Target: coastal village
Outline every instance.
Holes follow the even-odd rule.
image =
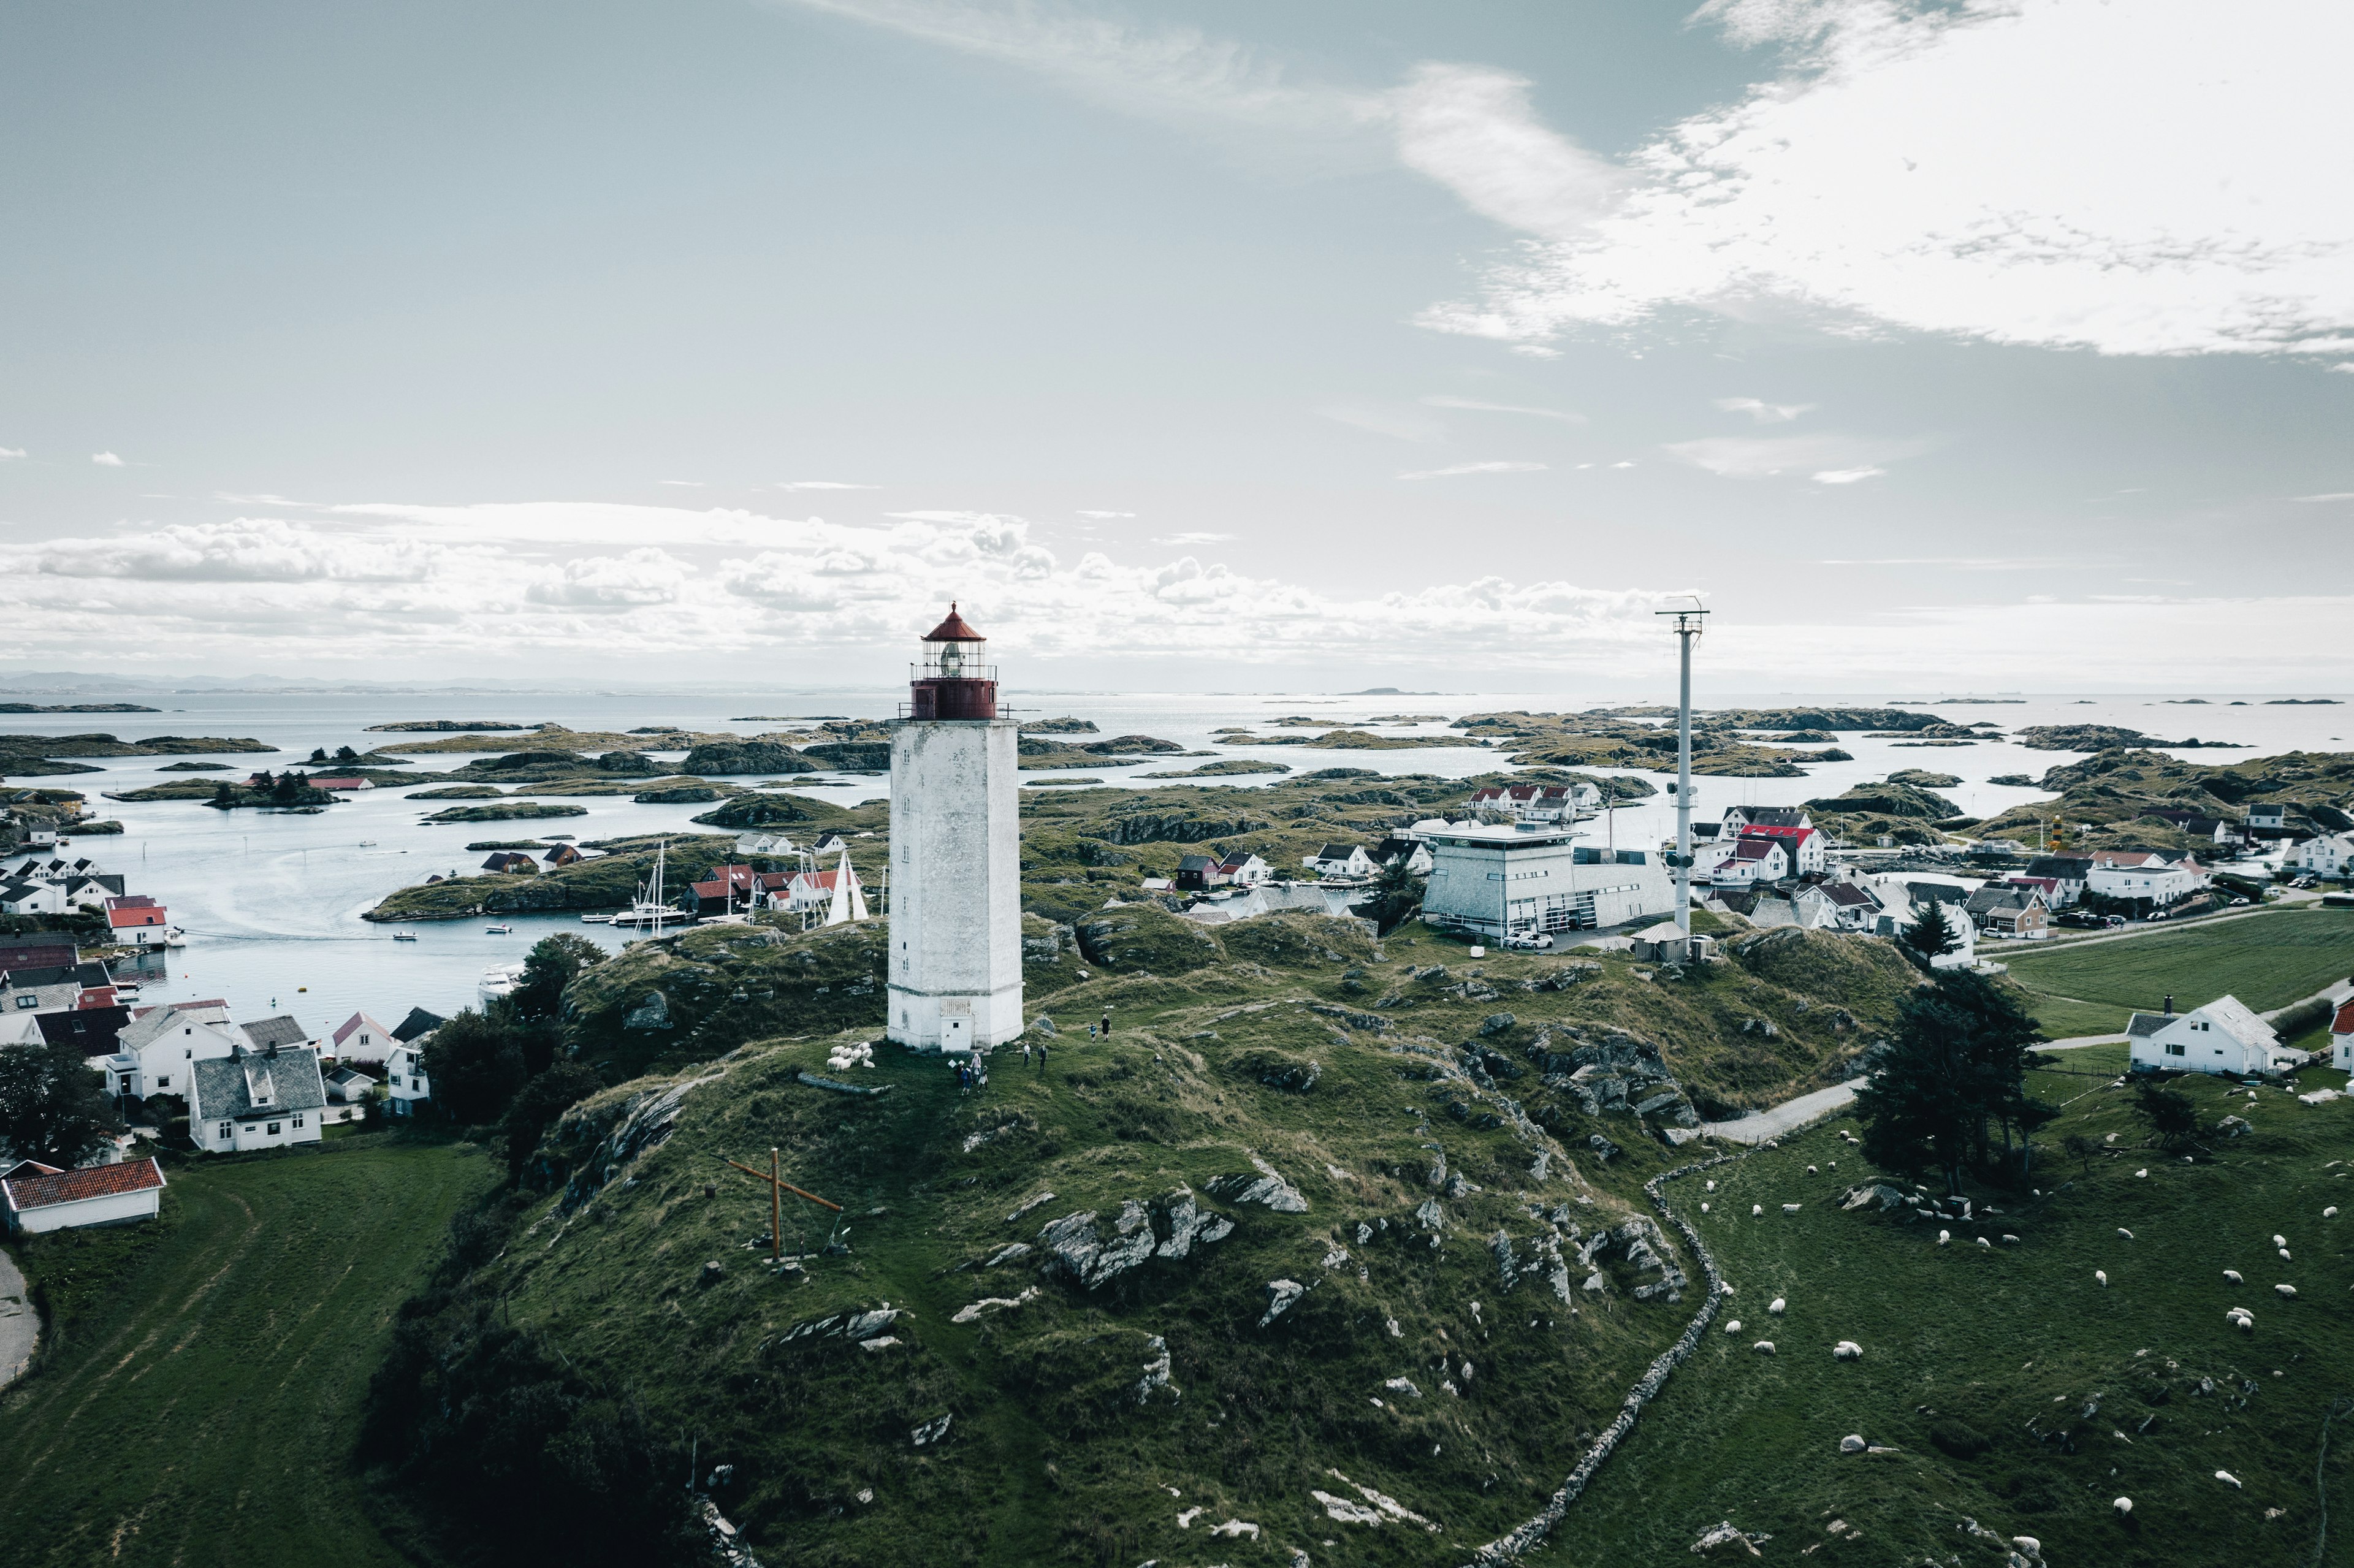
[[[692,1271],[649,1292],[708,1312],[777,1312],[854,1360],[794,1362],[801,1400],[856,1407],[836,1379],[915,1365],[927,1317],[1067,1356],[1061,1313],[1136,1339],[1117,1408],[1150,1414],[1212,1375],[1174,1324],[1115,1325],[1191,1279],[1262,1359],[1286,1332],[1329,1330],[1323,1303],[1415,1269],[1447,1283],[1424,1305],[1384,1305],[1357,1346],[1381,1419],[1441,1420],[1382,1488],[1312,1489],[1316,1530],[1441,1529],[1439,1502],[1484,1495],[1447,1457],[1451,1435],[1535,1472],[1482,1531],[1553,1528],[1539,1505],[1570,1444],[1597,1466],[1708,1329],[1744,1332],[1705,1229],[1739,1159],[1805,1144],[1810,1181],[1865,1144],[1850,1116],[1922,996],[2046,1005],[2044,959],[2143,951],[2249,920],[2342,919],[2354,840],[2338,758],[2196,769],[2127,733],[2046,775],[2051,803],[1975,821],[1939,795],[1953,777],[1912,768],[1797,804],[1696,806],[1712,780],[1770,776],[1871,724],[1925,746],[1984,730],[1904,710],[1466,715],[1412,739],[1484,745],[1510,765],[1469,778],[1279,766],[1264,782],[1104,790],[1080,771],[1111,758],[1170,758],[1175,744],[1002,713],[985,637],[954,610],[924,639],[902,719],[705,750],[699,772],[535,740],[419,784],[479,803],[585,782],[695,808],[695,832],[482,842],[471,870],[418,875],[366,916],[390,941],[434,920],[500,932],[523,916],[545,922],[528,961],[483,970],[471,1008],[358,1010],[337,1021],[206,998],[143,1002],[130,974],[142,948],[191,941],[162,901],[109,871],[58,789],[12,819],[10,935],[0,940],[0,1051],[72,1063],[104,1131],[69,1160],[19,1148],[0,1160],[0,1206],[19,1243],[169,1224],[196,1185],[246,1170],[322,1181],[368,1159],[472,1158],[504,1147],[511,1197],[455,1217],[440,1282],[400,1308],[442,1338],[437,1372],[402,1339],[393,1380],[451,1377],[494,1319],[464,1267],[554,1335],[546,1293],[573,1266]],[[2347,1097],[2312,1074],[2354,1072],[2354,979],[2244,1002],[2191,957],[2082,1034],[2049,1022],[2019,1071],[2078,1075],[2115,1097],[2201,1080],[2233,1097],[2215,1138]],[[2020,1243],[2020,1197],[1839,1180],[1808,1200],[1740,1185],[1751,1218],[1887,1212],[1993,1253]],[[690,1450],[689,1519],[719,1560],[798,1508],[735,1490],[742,1441],[716,1461]],[[316,813],[375,779],[287,769],[182,796],[182,808]],[[911,1202],[937,1208],[920,1310],[861,1283],[875,1234]],[[1556,1358],[1566,1340],[1600,1381],[1578,1416],[1544,1414],[1508,1354]],[[1222,1165],[1137,1186],[1125,1163],[1249,1118]],[[791,758],[891,779],[890,799],[844,807],[797,791]],[[925,1406],[905,1433],[840,1441],[944,1459],[958,1411]],[[1672,838],[1629,831],[1620,819],[1666,775],[1682,821]],[[476,1436],[417,1446],[415,1477],[484,1462]],[[2114,1131],[2047,1144],[2083,1170],[2125,1155]],[[668,1313],[634,1333],[662,1365],[694,1365]],[[1707,1171],[1695,1214],[1669,1209],[1658,1184]],[[1728,1520],[1698,1532],[1698,1553],[1770,1538]],[[617,1239],[587,1266],[572,1224],[588,1215]],[[767,1115],[768,1167],[727,1118]],[[512,1231],[536,1204],[547,1238],[518,1253]],[[2114,1075],[2058,1065],[2077,1051],[2113,1052]],[[1257,1539],[1240,1502],[1210,1532]],[[1340,1095],[1396,1104],[1334,1118]],[[436,741],[496,738],[431,720]],[[1167,1079],[1166,1104],[1124,1086]],[[570,927],[627,933],[607,949]],[[682,1234],[693,1263],[658,1261]]]

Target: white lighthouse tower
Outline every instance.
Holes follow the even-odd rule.
[[[1016,721],[997,717],[995,669],[985,662],[985,640],[952,607],[947,619],[923,639],[923,661],[913,668],[907,715],[892,724],[888,1039],[919,1051],[956,1053],[991,1047],[1023,1031]]]

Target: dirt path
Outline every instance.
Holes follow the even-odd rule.
[[[1756,1145],[1831,1115],[1851,1103],[1864,1079],[1857,1078],[1837,1086],[1804,1095],[1759,1113],[1731,1121],[1703,1123],[1704,1134],[1730,1142]]]
[[[27,1284],[11,1256],[0,1250],[0,1388],[4,1388],[24,1372],[37,1345],[40,1329],[39,1316],[29,1299]]]

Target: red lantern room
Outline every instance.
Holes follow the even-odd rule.
[[[985,662],[985,639],[961,619],[953,601],[949,616],[923,639],[924,660],[911,670],[911,719],[984,720],[996,718],[996,669]]]

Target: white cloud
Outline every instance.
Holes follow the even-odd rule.
[[[1749,414],[1755,422],[1760,424],[1787,423],[1816,408],[1814,404],[1773,404],[1755,397],[1738,397],[1715,399],[1715,407],[1723,411]]]
[[[2340,493],[2327,493],[2299,496],[2293,498],[2297,502],[2309,503],[2328,503],[2354,500],[2354,492],[2342,492]]]
[[[662,486],[688,488],[703,488],[706,487],[704,482],[698,482],[677,480],[666,480],[658,482]]]
[[[850,491],[880,489],[877,484],[817,480],[779,482],[779,488],[787,491]]]
[[[1397,475],[1397,479],[1409,481],[1474,474],[1541,471],[1548,468],[1545,463],[1532,461],[1491,461],[1461,463],[1431,470],[1408,471]]]
[[[660,547],[635,548],[620,556],[588,556],[566,562],[557,574],[530,585],[525,597],[534,603],[579,609],[610,609],[673,603],[681,597],[686,576],[683,564]]]
[[[105,467],[120,468],[127,466],[124,459],[111,451],[101,451],[91,455],[90,461],[95,465]]]
[[[2053,557],[1945,557],[1832,558],[1820,561],[1821,565],[1845,567],[1933,567],[1949,569],[1994,571],[1999,570],[2041,570],[2070,567],[2074,563]]]
[[[1076,514],[1082,517],[1097,521],[1133,518],[1139,514],[1130,512],[1091,510],[1079,510]]]
[[[239,519],[222,523],[175,524],[141,534],[64,539],[17,547],[5,553],[44,577],[216,583],[419,582],[444,564],[450,552],[437,544],[327,531],[277,519]]]
[[[20,460],[27,456],[25,449],[10,449],[0,446],[0,461],[12,461]]]
[[[1180,546],[1235,541],[1237,535],[1230,533],[1198,532],[1186,532],[1154,539],[1154,543],[1161,546]]]
[[[1529,103],[1527,79],[1506,72],[1472,67],[1425,63],[1391,98],[1398,154],[1405,165],[1447,186],[1473,210],[1505,226],[1558,241],[1579,238],[1612,205],[1628,178],[1623,171],[1540,123]]]
[[[2317,0],[2249,0],[2224,17],[2197,0],[1993,0],[1961,7],[1917,7],[1890,0],[1755,0],[1708,8],[1739,41],[1796,45],[1794,63],[1737,104],[1688,118],[1628,161],[1638,181],[1598,211],[1588,189],[1571,184],[1552,198],[1499,199],[1524,158],[1408,162],[1447,183],[1469,206],[1543,242],[1532,256],[1497,270],[1480,301],[1432,310],[1428,325],[1521,343],[1582,327],[1622,328],[1669,308],[1796,314],[1840,331],[1905,330],[2119,354],[2330,352],[2354,345],[2354,187],[2342,161],[2342,63],[2354,45],[2354,9]],[[1499,140],[1525,132],[1525,106],[1494,98],[1484,106]]]
[[[1447,429],[1438,421],[1411,410],[1355,405],[1334,405],[1314,410],[1322,417],[1343,425],[1401,440],[1420,443],[1435,442],[1443,439]]]
[[[1924,442],[1879,440],[1827,432],[1800,436],[1773,437],[1714,437],[1668,444],[1664,450],[1682,461],[1722,477],[1759,478],[1796,471],[1808,472],[1822,482],[1845,483],[1883,471],[1880,465],[1926,449]]]
[[[2354,374],[2354,361],[2345,361],[2326,367],[2330,373],[2337,373]]]
[[[1571,424],[1582,425],[1587,423],[1587,417],[1579,412],[1537,407],[1495,403],[1444,395],[1424,397],[1420,401],[1427,406],[1465,410],[1504,413],[1534,417]]]

